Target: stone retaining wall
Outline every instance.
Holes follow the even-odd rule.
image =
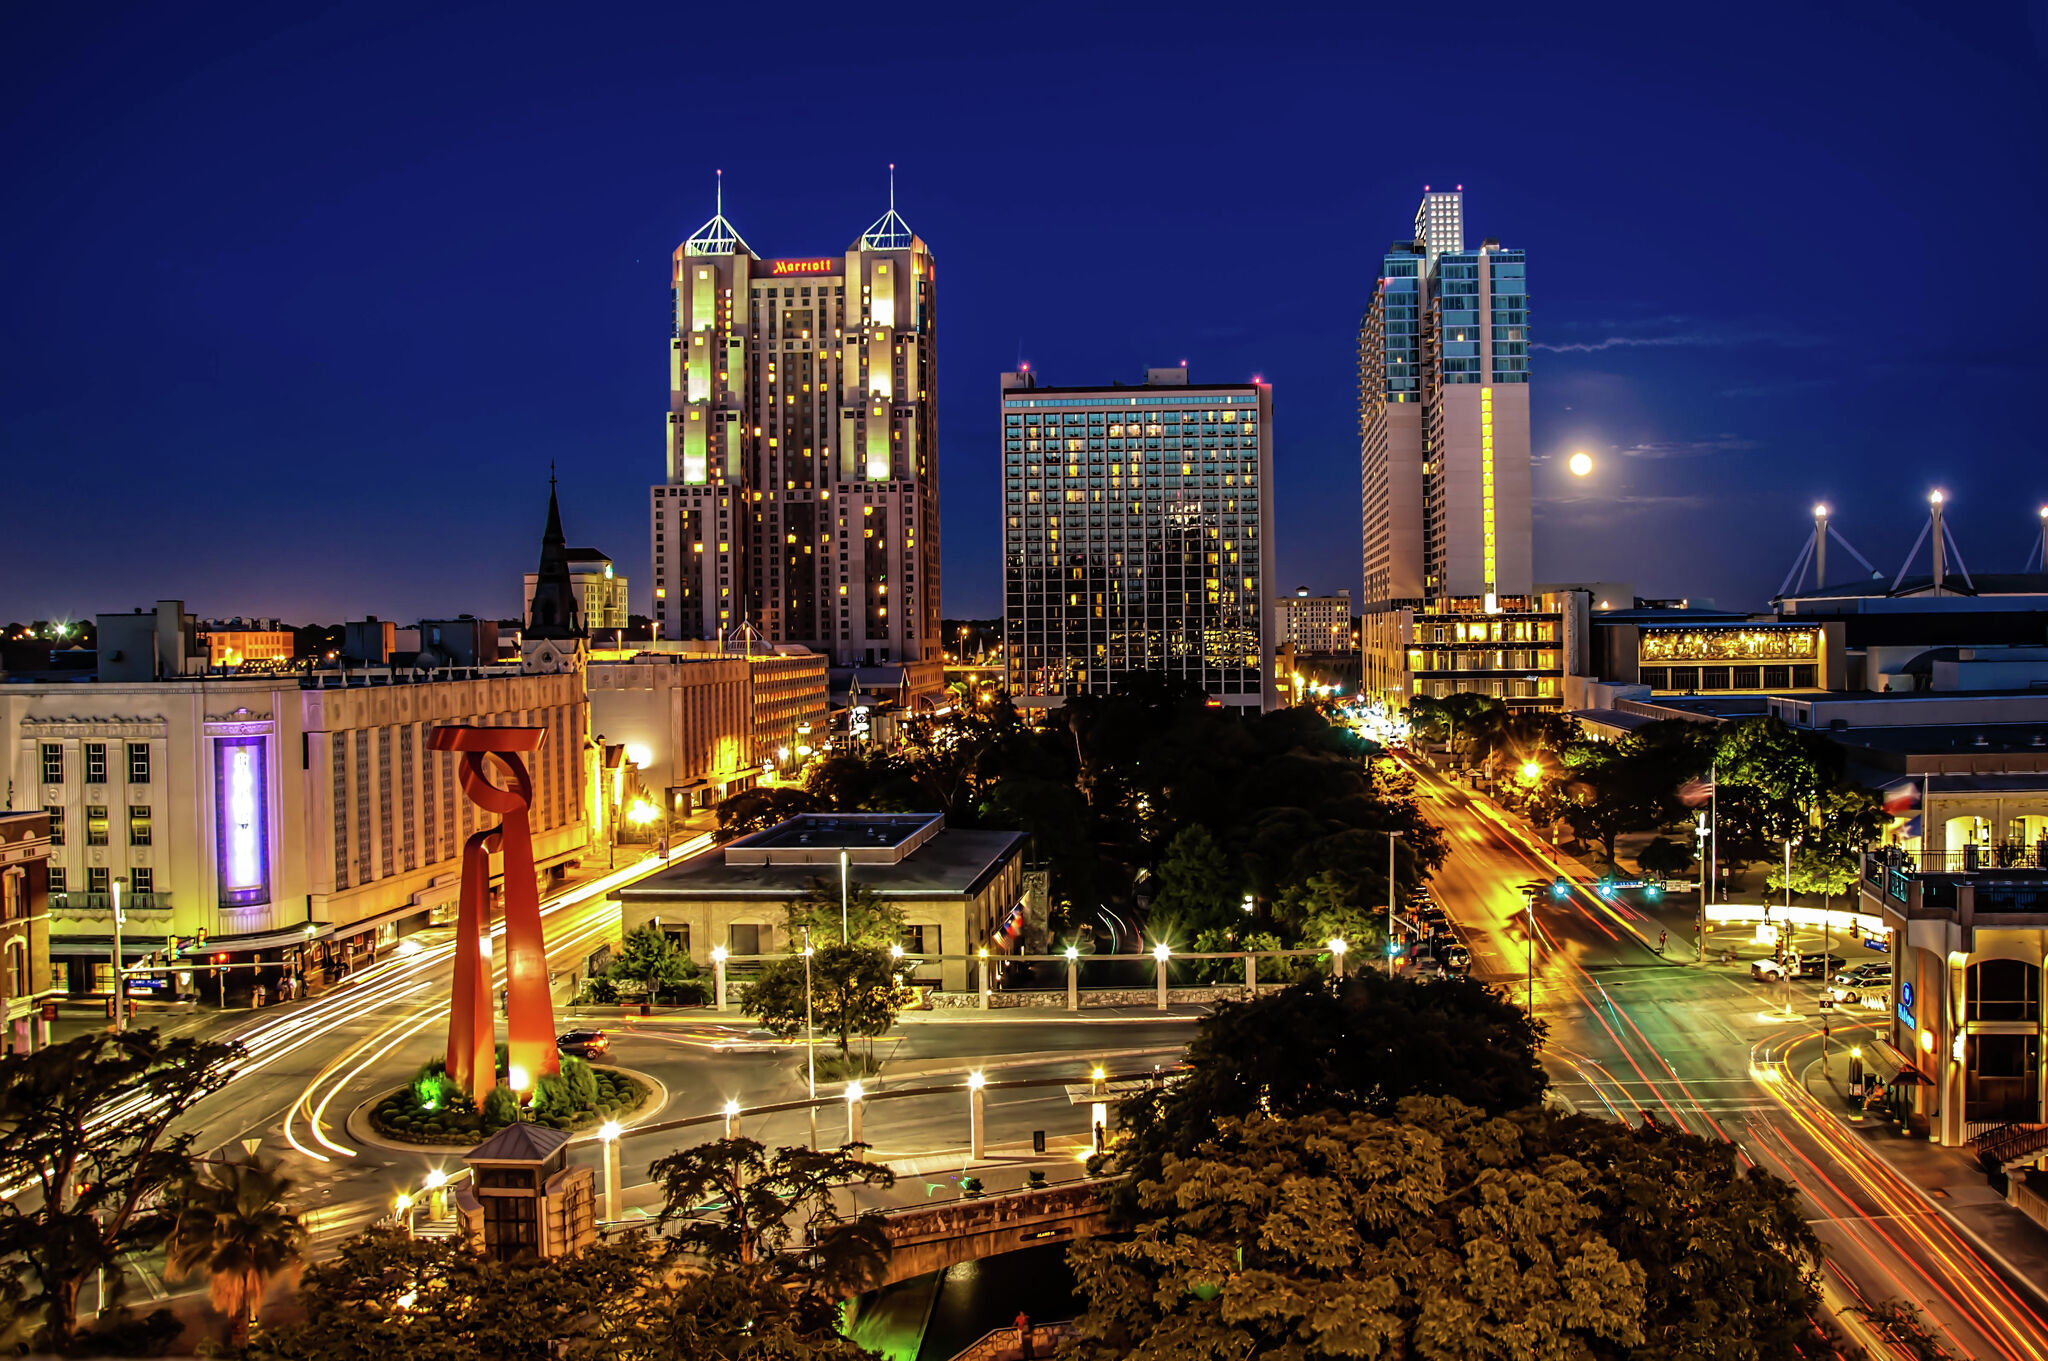
[[[1158,1006],[1157,987],[1115,989],[1082,989],[1078,998],[1081,1009],[1104,1008],[1132,1009]],[[1066,1010],[1068,999],[1065,990],[1021,992],[992,992],[989,999],[990,1010],[1009,1009]],[[1168,988],[1168,1005],[1210,1005],[1223,1000],[1237,1000],[1250,996],[1242,983]],[[932,1010],[978,1009],[978,993],[931,991],[926,999]],[[1280,985],[1276,983],[1266,990],[1277,990]]]

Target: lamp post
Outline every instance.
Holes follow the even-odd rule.
[[[842,944],[850,944],[849,911],[849,883],[850,853],[848,849],[842,848],[839,855],[842,896]]]
[[[805,991],[806,1009],[808,1110],[810,1119],[810,1146],[814,1151],[817,1146],[815,1072],[815,1036],[812,989],[812,966],[813,948],[809,942],[808,928],[804,928],[805,944],[802,954],[805,962]]]
[[[729,952],[724,945],[713,946],[711,955],[714,971],[716,1009],[723,1014],[728,1008],[726,974],[726,964]]]
[[[863,1108],[864,1088],[860,1081],[851,1081],[846,1085],[845,1094],[848,1110],[849,1134],[848,1144],[859,1145],[864,1144],[863,1131]],[[865,1162],[865,1149],[856,1149],[855,1157]]]
[[[1091,1119],[1091,1142],[1095,1153],[1103,1153],[1106,1143],[1107,1103],[1106,1069],[1098,1064],[1091,1071],[1092,1096]]]
[[[1705,910],[1708,888],[1707,841],[1709,830],[1706,815],[1701,812],[1695,831],[1697,842],[1696,863],[1700,871],[1700,877],[1695,929],[1696,964],[1702,965],[1706,964],[1705,927]]]
[[[117,876],[111,882],[112,904],[112,987],[113,999],[111,1005],[115,1031],[121,1031],[126,1029],[125,1002],[123,983],[124,953],[122,940],[123,912],[121,897],[127,881],[125,876]]]
[[[406,1193],[401,1193],[394,1199],[394,1217],[401,1223],[408,1239],[414,1238],[414,1228],[412,1212],[414,1205],[413,1197]]]
[[[1168,1010],[1168,964],[1171,954],[1170,947],[1164,942],[1158,942],[1152,952],[1155,960],[1157,997],[1157,1008],[1163,1012]]]
[[[1078,1012],[1079,1008],[1078,995],[1078,966],[1079,952],[1077,946],[1066,946],[1064,953],[1067,964],[1067,990],[1069,1011]]]
[[[448,1178],[446,1172],[440,1168],[434,1168],[429,1171],[424,1179],[424,1187],[429,1196],[429,1208],[431,1217],[438,1220],[448,1218],[447,1205],[447,1189]]]
[[[1528,937],[1527,1011],[1533,1023],[1534,1017],[1534,988],[1537,960],[1537,923],[1534,912],[1535,894],[1533,890],[1524,890]],[[1540,1049],[1540,1038],[1537,1045]]]
[[[989,951],[986,945],[978,948],[977,960],[978,982],[978,1009],[986,1010],[990,1008],[989,963]]]
[[[1341,982],[1345,976],[1345,957],[1348,944],[1341,938],[1333,938],[1328,943],[1332,958],[1334,978]]]
[[[730,1139],[738,1137],[740,1128],[739,1121],[741,1107],[738,1099],[728,1099],[724,1105],[725,1131],[725,1138]]]
[[[984,1156],[985,1098],[984,1088],[986,1080],[982,1071],[968,1073],[967,1084],[970,1095],[970,1144],[969,1155],[971,1160],[981,1160]]]
[[[1392,946],[1394,938],[1396,907],[1395,852],[1396,834],[1390,831],[1388,835],[1388,877],[1387,936],[1389,947],[1386,956],[1387,977],[1392,978],[1394,971],[1394,957]]]
[[[622,1128],[616,1121],[608,1120],[600,1127],[599,1134],[603,1148],[604,1186],[604,1218],[607,1223],[616,1222],[621,1218],[621,1178],[619,1144]]]

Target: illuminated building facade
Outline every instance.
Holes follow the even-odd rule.
[[[1342,588],[1334,596],[1313,596],[1302,586],[1293,595],[1281,597],[1276,601],[1279,643],[1301,654],[1346,654],[1352,650],[1352,605],[1349,588]]]
[[[215,669],[235,669],[251,664],[289,664],[294,657],[295,640],[293,631],[276,620],[247,620],[239,619],[203,622],[199,626],[201,641],[206,650],[209,666]]]
[[[1020,700],[1107,691],[1126,672],[1157,671],[1196,683],[1223,705],[1265,710],[1277,705],[1272,614],[1271,390],[1264,384],[1190,385],[1184,368],[1150,370],[1144,386],[1041,388],[1029,372],[1003,374],[1001,398],[1004,450],[1005,654],[1009,692]]]
[[[628,627],[628,578],[616,570],[614,560],[596,549],[571,547],[566,550],[566,561],[579,618],[589,634],[613,633]],[[523,577],[522,600],[527,610],[527,623],[531,623],[530,607],[538,581],[538,572],[528,572]],[[647,637],[644,628],[640,637]]]
[[[114,883],[122,884],[125,955],[132,966],[180,941],[189,951],[200,938],[233,962],[274,961],[284,970],[368,955],[456,903],[463,839],[483,824],[458,789],[454,755],[429,750],[425,734],[439,724],[545,727],[547,739],[529,759],[535,790],[531,821],[537,862],[544,869],[580,858],[587,838],[584,791],[591,777],[584,677],[576,667],[541,675],[518,665],[465,667],[459,675],[357,664],[309,672],[207,676],[191,669],[200,654],[194,619],[168,600],[151,616],[109,615],[103,638],[132,623],[119,655],[105,649],[96,680],[0,686],[0,748],[12,810],[44,810],[50,821],[47,879],[50,955],[67,970],[61,989],[75,994],[109,991]],[[229,986],[245,992],[256,977],[243,970]]]
[[[1474,691],[1522,705],[1557,706],[1562,700],[1562,663],[1523,666],[1511,654],[1555,652],[1563,639],[1565,601],[1534,589],[1531,541],[1528,304],[1525,255],[1489,239],[1473,250],[1464,248],[1461,191],[1427,191],[1416,216],[1414,239],[1390,247],[1360,328],[1358,348],[1364,587],[1362,640],[1365,690],[1402,704],[1412,696]],[[1483,647],[1459,653],[1449,639],[1473,632],[1469,615],[1526,615],[1511,627],[1481,629]],[[1553,644],[1551,648],[1500,648],[1506,641]]]
[[[652,489],[653,618],[663,639],[716,639],[749,622],[772,643],[796,643],[824,654],[841,672],[935,696],[943,689],[939,618],[939,539],[934,375],[936,307],[934,257],[893,208],[839,255],[800,259],[760,259],[724,218],[721,211],[675,251],[666,478]]]

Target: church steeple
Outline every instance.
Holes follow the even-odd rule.
[[[562,527],[554,471],[551,463],[550,495],[535,588],[530,602],[527,637],[541,639],[581,638],[584,633],[568,566],[566,539]]]

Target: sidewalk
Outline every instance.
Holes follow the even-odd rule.
[[[2048,1282],[2048,1233],[2008,1203],[1992,1186],[1967,1147],[1946,1147],[1909,1135],[1880,1112],[1870,1112],[1856,1122],[1847,1093],[1847,1063],[1835,1065],[1827,1078],[1809,1071],[1806,1089],[1838,1116],[1841,1124],[1952,1223],[1975,1246],[2010,1275],[2030,1285],[2038,1299],[2048,1301],[2041,1283]]]

